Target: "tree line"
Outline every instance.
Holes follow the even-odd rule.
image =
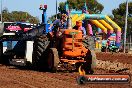
[[[5,22],[26,22],[35,23],[39,23],[39,19],[38,18],[31,15],[27,12],[19,11],[15,11],[9,12],[7,8],[4,8],[2,11],[2,21]],[[1,16],[0,18],[1,20]]]
[[[122,34],[124,31],[125,27],[125,23],[126,9],[126,3],[121,3],[118,8],[117,8],[113,10],[112,11],[114,18],[113,20],[122,28]],[[128,5],[128,17],[127,22],[128,20],[127,31],[127,35],[132,35],[132,2],[129,2]]]

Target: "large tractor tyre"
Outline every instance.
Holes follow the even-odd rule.
[[[84,70],[86,74],[93,74],[94,72],[93,68],[95,64],[94,65],[95,61],[94,63],[92,59],[93,59],[93,55],[90,50],[89,52],[88,50],[88,52],[85,57],[84,59],[85,61],[83,65],[82,66],[83,71]]]
[[[95,49],[95,45],[94,38],[90,36],[86,36],[83,40],[83,45],[86,46],[84,47],[88,49],[88,52],[85,58],[87,62],[87,60],[88,60],[87,64],[88,63],[90,62],[90,64],[88,64],[89,66],[90,67],[93,69],[96,67],[96,58]]]
[[[86,36],[83,40],[83,44],[87,49],[94,50],[95,49],[95,45],[94,38],[91,36]]]
[[[46,53],[45,55],[47,49],[49,45],[49,41],[46,35],[37,35],[34,41],[33,50],[33,65],[34,69],[39,70],[45,70],[46,66],[47,66],[46,62],[46,58],[43,57],[46,57]]]
[[[50,48],[48,52],[48,58],[47,56],[48,61],[47,59],[48,66],[48,70],[51,72],[56,72],[58,67],[59,62],[60,62],[57,49],[55,48]]]

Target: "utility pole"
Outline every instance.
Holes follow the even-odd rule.
[[[57,3],[58,3],[57,0],[56,1],[56,20],[57,18],[57,9],[58,11],[57,6],[58,8]]]
[[[1,22],[3,22],[2,17],[2,0],[1,1]]]
[[[126,13],[125,24],[124,37],[124,52],[125,54],[126,44],[126,38],[127,26],[127,22],[128,10],[128,0],[126,2]]]

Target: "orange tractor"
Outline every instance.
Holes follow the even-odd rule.
[[[56,43],[57,43],[57,46],[53,47],[55,48],[50,48],[48,52],[47,59],[48,65],[48,69],[53,70],[51,71],[60,70],[69,70],[67,71],[78,70],[79,68],[83,71],[84,71],[89,74],[93,73],[92,64],[93,66],[93,58],[95,58],[95,54],[89,49],[88,50],[89,45],[87,44],[89,40],[90,36],[88,39],[88,37],[84,38],[83,37],[82,31],[73,29],[66,29],[63,33],[63,37],[61,39],[57,39]],[[58,44],[57,40],[58,41],[60,42]],[[86,41],[83,40],[88,40]]]

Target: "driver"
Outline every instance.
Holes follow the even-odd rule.
[[[57,47],[57,50],[60,51],[61,51],[61,50],[60,46],[63,40],[62,37],[63,37],[62,34],[65,29],[67,29],[68,25],[67,27],[67,17],[69,17],[65,14],[62,14],[61,17],[61,19],[58,19],[56,20],[50,25],[49,30],[53,27],[52,31],[49,33],[51,37],[51,42],[52,40],[51,46],[56,47]]]
[[[61,19],[58,19],[56,20],[50,25],[49,30],[54,26],[53,30],[51,30],[53,31],[49,33],[53,36],[51,37],[56,36],[60,36],[65,29],[67,29],[68,25],[67,27],[67,15],[66,14],[62,14]]]

